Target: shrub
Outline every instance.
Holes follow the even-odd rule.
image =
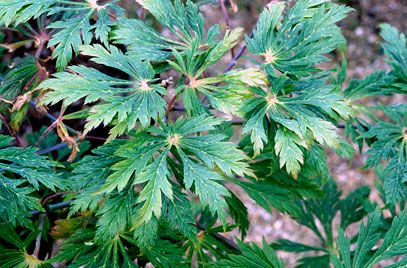
[[[0,21],[6,51],[1,51],[4,62],[10,62],[10,68],[2,67],[4,79],[0,85],[2,133],[0,137],[0,267],[143,267],[150,263],[156,267],[212,266],[219,267],[284,267],[275,251],[297,252],[297,267],[372,267],[384,259],[392,258],[394,267],[407,266],[407,212],[405,208],[407,173],[407,104],[389,105],[378,102],[380,97],[407,93],[407,53],[405,36],[390,25],[381,25],[382,47],[390,69],[373,72],[361,80],[347,78],[346,42],[337,23],[353,10],[326,0],[299,0],[291,7],[274,0],[261,12],[254,30],[240,42],[245,32],[244,28],[222,29],[218,24],[208,27],[196,3],[177,0],[137,0],[147,14],[134,18],[114,1],[102,4],[94,0],[67,1],[55,0],[1,0],[0,5]],[[242,242],[250,225],[247,208],[234,191],[240,187],[260,206],[271,213],[273,208],[286,214],[315,233],[320,241],[314,245],[285,240],[259,245]],[[368,148],[365,169],[375,169],[379,178],[377,185],[381,199],[379,203],[369,200],[370,189],[365,185],[344,197],[329,173],[326,152],[349,159],[354,158],[355,148]],[[345,235],[346,228],[358,221],[360,225],[358,234],[352,237]],[[238,69],[235,65],[247,46],[249,60]],[[227,238],[224,233],[238,229],[239,237]],[[236,46],[240,47],[228,63],[229,52]],[[161,27],[168,31],[164,36],[160,31]]]

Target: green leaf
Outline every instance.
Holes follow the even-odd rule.
[[[131,153],[130,155],[126,156],[127,158],[116,163],[109,168],[113,173],[107,177],[104,186],[97,192],[99,193],[108,192],[106,193],[112,192],[116,187],[119,192],[125,188],[135,172],[140,173],[147,165],[149,159],[157,152],[159,148],[163,146],[163,142],[158,142],[158,143],[139,148]],[[137,143],[141,145],[143,143]],[[120,154],[124,156],[124,154]]]
[[[229,255],[227,260],[221,260],[213,264],[215,268],[216,267],[254,267],[258,268],[269,267],[275,268],[284,267],[283,262],[279,260],[276,254],[272,248],[268,245],[263,238],[262,248],[255,244],[246,244],[240,241],[237,241],[241,254],[237,255],[238,254]]]
[[[98,218],[96,236],[97,240],[107,240],[112,239],[118,234],[124,231],[126,227],[130,226],[133,220],[132,219],[135,213],[134,206],[135,200],[134,193],[130,192],[126,194],[121,194],[116,196],[112,196],[106,199],[97,211],[96,215]]]
[[[15,58],[11,66],[13,66],[1,82],[0,85],[0,94],[3,99],[10,101],[15,101],[18,96],[24,93],[24,90],[28,90],[28,88],[24,88],[31,79],[34,79],[32,84],[37,85],[38,76],[40,69],[36,62],[35,58],[30,56],[22,58]],[[5,114],[10,112],[7,108],[11,108],[10,105],[2,102],[0,104],[0,112]]]
[[[199,13],[197,6],[190,1],[187,1],[186,5],[182,4],[179,0],[172,1],[168,0],[160,0],[156,1],[152,0],[138,0],[137,2],[147,10],[152,13],[155,18],[163,25],[170,29],[174,33],[183,40],[190,40],[195,37],[199,38],[203,37],[204,20],[202,14]]]
[[[28,212],[34,210],[42,210],[38,203],[39,199],[31,195],[35,190],[33,187],[22,186],[23,182],[19,181],[10,180],[2,175],[0,175],[0,194],[1,192],[0,201],[0,210],[1,214],[0,218],[1,222],[8,222],[13,225],[17,225],[19,224],[30,227],[31,223],[28,218]]]
[[[178,188],[174,188],[174,197],[172,201],[166,198],[164,204],[168,208],[163,210],[168,212],[164,216],[166,220],[170,223],[171,228],[177,230],[186,237],[192,241],[197,242],[197,229],[195,226],[195,221],[192,210],[191,205],[185,194],[181,192]]]
[[[285,3],[281,2],[272,3],[266,7],[260,16],[252,37],[247,37],[246,40],[248,48],[253,54],[264,56],[264,64],[266,69],[270,75],[276,75],[276,73],[288,73],[297,76],[304,76],[317,71],[316,65],[330,60],[324,55],[345,44],[345,40],[341,33],[340,28],[334,24],[344,18],[352,9],[334,4],[329,1],[323,0],[300,0],[289,10],[286,16],[282,20],[282,15]]]
[[[405,227],[407,220],[407,210],[405,209],[399,213],[399,215],[394,218],[390,228],[385,234],[383,242],[379,248],[375,253],[371,259],[367,262],[366,267],[371,267],[375,264],[385,259],[390,257],[397,256],[405,254],[407,247],[407,231]]]
[[[403,209],[394,219],[390,227],[387,231],[384,236],[383,242],[377,250],[373,251],[373,247],[377,244],[381,237],[381,232],[380,230],[382,222],[381,215],[378,211],[372,212],[368,217],[366,224],[367,225],[361,224],[354,254],[352,256],[350,251],[350,240],[344,236],[343,231],[339,232],[338,248],[340,254],[340,258],[334,255],[331,256],[334,266],[338,268],[341,267],[359,267],[368,268],[372,267],[379,262],[390,257],[401,256],[406,253],[407,243],[405,224],[407,221],[407,210]],[[399,265],[404,262],[404,260],[400,260]],[[353,257],[352,266],[351,263],[351,256]]]
[[[149,249],[145,252],[148,258],[155,267],[166,267],[164,268],[177,267],[184,268],[191,267],[189,261],[184,258],[184,251],[181,246],[166,240],[162,240],[153,247]]]
[[[245,122],[244,127],[241,134],[246,134],[250,133],[250,138],[253,145],[254,153],[254,157],[260,154],[264,147],[264,143],[267,143],[267,135],[265,127],[265,117],[267,110],[263,108],[256,112],[257,113],[252,116]],[[249,110],[249,107],[256,105],[256,102],[263,100],[253,99],[248,101],[245,106],[245,110]]]
[[[360,220],[367,214],[368,204],[368,198],[370,194],[370,190],[367,186],[358,188],[350,193],[343,199],[339,203],[339,208],[341,212],[341,226],[344,230],[351,224]]]
[[[141,6],[150,12],[161,24],[169,29],[174,34],[176,38],[169,38],[163,36],[141,20],[135,19],[120,18],[116,24],[117,28],[113,30],[113,40],[119,44],[129,45],[129,54],[133,57],[139,60],[150,60],[155,61],[164,60],[170,57],[172,53],[168,48],[178,51],[182,51],[188,48],[195,42],[201,44],[210,43],[215,36],[219,33],[218,27],[214,27],[207,32],[206,40],[204,37],[204,19],[202,15],[199,11],[197,5],[188,0],[185,5],[180,1],[161,0],[155,1],[148,0],[146,1],[137,1]]]
[[[156,31],[149,26],[143,21],[136,19],[120,18],[116,23],[117,28],[112,31],[112,38],[116,44],[123,44],[128,45],[128,54],[139,60],[145,60],[158,61],[167,59],[171,54],[167,47],[178,47],[177,43],[163,37]]]
[[[326,247],[333,243],[333,229],[332,222],[334,218],[338,211],[338,206],[340,194],[334,181],[330,180],[323,186],[322,190],[325,195],[323,198],[315,198],[302,201],[301,208],[302,206],[302,211],[300,215],[292,214],[292,215],[296,221],[312,230]],[[318,223],[322,225],[324,232],[324,236],[318,227]]]
[[[272,248],[275,250],[282,250],[288,252],[295,252],[297,253],[311,251],[317,251],[328,252],[325,248],[307,245],[305,244],[299,243],[284,239],[280,239],[276,242],[272,244]]]
[[[175,59],[167,61],[174,69],[185,76],[188,80],[188,84],[179,86],[177,92],[184,92],[183,97],[185,107],[188,114],[202,114],[201,110],[205,110],[202,104],[197,97],[198,93],[202,94],[206,97],[213,108],[227,114],[237,115],[243,100],[250,96],[246,86],[260,86],[266,84],[266,78],[264,73],[258,69],[254,68],[250,68],[245,70],[234,70],[221,75],[207,77],[203,75],[204,71],[219,61],[237,42],[242,32],[242,28],[237,28],[226,32],[223,39],[211,46],[203,53],[200,48],[199,43],[195,42],[183,53],[176,51],[172,51]]]
[[[63,189],[64,185],[56,173],[52,170],[53,165],[46,157],[42,156],[36,154],[34,148],[28,148],[8,147],[0,150],[0,161],[11,161],[14,165],[7,164],[0,162],[0,168],[3,170],[9,171],[19,175],[22,177],[35,188],[38,190],[39,188],[39,183],[52,190],[55,191],[56,188]]]
[[[56,191],[57,188],[62,189],[66,187],[65,183],[53,169],[54,166],[46,157],[37,155],[34,148],[4,147],[0,151],[0,222],[10,222],[14,225],[20,225],[31,226],[31,222],[27,220],[28,214],[31,210],[41,210],[38,198],[33,192],[46,188]],[[5,136],[0,136],[0,143],[3,147],[11,140]]]
[[[270,175],[270,174],[266,177],[258,181],[252,180],[248,182],[237,180],[233,182],[242,187],[249,196],[259,205],[272,214],[272,208],[275,208],[282,212],[289,213],[293,215],[297,215],[301,213],[301,208],[298,201],[303,198],[321,197],[322,193],[318,185],[316,185],[304,178],[300,177],[296,181],[282,172],[280,172]],[[260,169],[264,169],[263,165]]]
[[[222,180],[221,176],[217,173],[205,167],[196,164],[191,160],[179,149],[179,152],[183,162],[184,174],[184,179],[186,188],[190,189],[193,183],[194,187],[194,191],[199,197],[201,202],[205,205],[209,206],[210,211],[214,214],[217,213],[218,217],[219,217],[223,224],[226,224],[226,212],[227,204],[223,196],[230,196],[228,190],[221,184],[216,181]]]
[[[131,243],[125,246],[123,239],[120,237],[116,237],[107,241],[100,243],[94,241],[95,232],[90,229],[80,229],[73,235],[64,241],[62,247],[57,256],[51,259],[52,262],[69,262],[72,267],[80,267],[84,265],[94,268],[99,267],[105,268],[110,267],[118,268],[121,267],[128,268],[130,267],[134,268],[138,267],[129,256],[128,247],[134,246],[131,241],[125,240]]]
[[[135,244],[139,246],[141,250],[146,251],[154,247],[156,243],[158,237],[157,232],[158,234],[158,221],[156,218],[152,217],[150,221],[147,223],[138,223],[137,227],[134,231]],[[129,240],[129,237],[125,239]]]
[[[367,255],[372,248],[380,237],[378,230],[380,226],[380,213],[374,211],[368,218],[366,225],[361,224],[359,230],[357,245],[352,265],[355,267],[361,267],[365,264],[367,259]]]
[[[168,179],[170,174],[168,168],[166,159],[169,151],[164,151],[154,162],[146,167],[136,178],[135,183],[138,184],[142,183],[147,182],[140,194],[137,200],[137,203],[143,203],[143,204],[139,211],[140,217],[136,223],[148,223],[150,220],[153,214],[158,218],[161,216],[162,200],[162,194],[164,194],[167,198],[171,199],[173,198],[172,187]]]
[[[326,84],[319,80],[295,82],[282,75],[279,79],[273,80],[271,86],[266,90],[258,88],[250,88],[254,96],[243,104],[242,111],[245,115],[246,120],[242,132],[244,134],[250,134],[250,138],[253,145],[254,155],[257,156],[264,147],[264,143],[274,142],[274,147],[280,159],[280,167],[285,165],[288,172],[295,176],[300,172],[304,159],[304,154],[301,148],[307,148],[315,142],[337,149],[340,145],[340,140],[335,126],[331,121],[337,120],[339,114],[342,118],[348,118],[350,115],[350,111],[343,101],[341,96],[335,92],[334,87]]]
[[[0,3],[0,24],[4,24],[5,26],[9,26],[10,24],[17,25],[25,22],[32,18],[37,18],[48,11],[49,11],[51,6],[58,2],[55,0],[46,0],[42,1],[30,0],[17,1],[11,0],[5,0]]]
[[[248,210],[246,206],[244,204],[236,195],[231,192],[231,195],[226,197],[225,199],[228,205],[230,215],[238,226],[243,240],[246,235],[250,224],[249,219]]]
[[[304,268],[323,267],[328,267],[329,265],[329,255],[325,254],[324,255],[316,256],[309,256],[300,258],[298,261],[296,268]]]
[[[99,196],[92,194],[96,191],[104,184],[110,173],[110,167],[121,160],[123,160],[119,157],[114,155],[114,153],[123,141],[116,140],[97,148],[92,151],[93,155],[87,155],[75,165],[75,169],[73,170],[72,183],[71,189],[76,192],[80,192],[73,200],[70,213],[72,214],[78,211],[85,211],[89,209],[93,211],[97,208],[98,204],[101,200],[102,196]]]
[[[29,254],[26,249],[32,241],[28,238],[24,241],[21,240],[19,236],[14,229],[10,225],[6,224],[2,224],[0,227],[0,232],[2,235],[0,239],[6,242],[6,248],[0,247],[0,266],[6,268],[15,268],[13,267],[28,268],[34,267],[43,268],[52,268],[52,265],[46,261],[41,260]],[[8,248],[11,244],[14,248]]]
[[[349,239],[345,236],[343,229],[339,229],[338,232],[338,239],[337,243],[340,254],[340,258],[342,259],[343,263],[343,265],[341,264],[339,259],[336,255],[332,255],[331,258],[333,265],[336,267],[351,268],[351,258],[349,249],[350,247],[350,243]]]
[[[83,191],[75,198],[71,212],[89,208],[95,211],[102,194],[108,195],[106,202],[112,198],[116,199],[114,190],[118,189],[120,195],[128,195],[135,184],[137,189],[136,198],[137,207],[135,214],[137,218],[132,224],[132,228],[137,232],[141,226],[149,226],[150,221],[163,218],[170,222],[171,226],[190,238],[194,236],[193,219],[179,219],[185,212],[181,213],[180,209],[187,208],[188,200],[178,194],[182,189],[191,191],[199,197],[202,204],[208,206],[211,212],[218,215],[225,225],[227,204],[224,198],[230,195],[229,191],[222,185],[222,181],[234,174],[242,175],[252,174],[246,162],[247,157],[232,143],[224,141],[225,136],[217,134],[205,134],[209,131],[214,131],[222,121],[213,117],[200,116],[188,119],[180,119],[175,122],[159,127],[151,127],[134,135],[133,139],[116,141],[102,146],[94,151],[96,156],[85,157],[75,169],[75,178],[80,184],[77,189]],[[110,204],[106,203],[106,208],[101,207],[103,214],[96,214],[100,217],[97,234],[112,234],[108,224],[112,217],[108,215],[103,219],[105,214],[114,213]],[[112,230],[119,231],[123,229],[125,225],[124,220],[118,225],[112,225]],[[121,214],[124,219],[129,207],[123,204]],[[140,231],[139,236],[147,236],[145,232]],[[179,184],[173,182],[171,178],[175,178]]]
[[[305,161],[304,168],[302,171],[303,173],[307,171],[309,171],[309,176],[311,176],[311,174],[316,172],[319,178],[326,182],[329,178],[329,169],[327,157],[322,147],[315,144],[315,145],[308,149],[305,153]]]
[[[165,89],[157,84],[153,84],[155,72],[150,64],[145,62],[136,61],[129,56],[125,55],[119,50],[116,47],[112,46],[107,49],[100,45],[95,45],[91,46],[81,46],[81,53],[92,57],[91,60],[95,62],[127,73],[133,81],[115,78],[101,72],[93,68],[82,66],[75,66],[69,67],[69,72],[58,73],[54,75],[56,77],[46,80],[38,88],[51,89],[46,95],[43,102],[53,104],[63,100],[65,105],[67,106],[85,97],[85,103],[92,103],[102,99],[102,102],[94,105],[90,110],[85,127],[85,134],[102,124],[105,126],[117,120],[116,124],[110,131],[109,141],[125,132],[131,131],[139,121],[143,127],[147,127],[151,120],[155,120],[164,115],[166,104],[161,95],[165,93]]]
[[[52,54],[52,58],[57,60],[56,66],[59,71],[61,71],[65,69],[74,55],[77,55],[80,45],[85,44],[90,44],[93,36],[92,30],[95,30],[95,36],[107,46],[108,40],[108,34],[111,29],[111,24],[108,12],[115,12],[121,14],[122,10],[113,3],[108,3],[104,5],[100,5],[95,1],[88,0],[83,2],[74,2],[67,6],[58,8],[58,7],[53,8],[49,13],[50,14],[58,13],[62,11],[66,14],[69,14],[66,19],[53,22],[47,27],[51,29],[58,29],[48,43],[48,47],[55,47]],[[91,25],[91,20],[95,14],[98,18],[95,24]],[[59,1],[53,1],[57,3]]]
[[[380,34],[384,41],[382,45],[384,52],[388,57],[388,64],[393,68],[393,72],[396,77],[403,81],[404,85],[407,83],[407,55],[406,38],[404,34],[399,32],[396,28],[388,24],[380,24],[381,32]],[[401,87],[402,92],[406,93],[404,86],[404,92]]]
[[[377,139],[370,145],[370,148],[367,152],[368,157],[366,163],[366,167],[370,167],[379,165],[381,161],[387,161],[384,172],[386,175],[384,182],[386,195],[386,202],[391,204],[404,199],[407,194],[406,190],[407,172],[407,167],[406,163],[407,155],[406,129],[407,125],[407,109],[406,105],[400,105],[383,108],[384,111],[394,123],[388,122],[378,122],[361,136],[363,138],[373,138]]]
[[[48,43],[48,47],[56,46],[52,54],[53,59],[57,58],[57,68],[59,71],[64,70],[67,65],[68,65],[74,54],[78,54],[78,49],[81,44],[89,44],[91,41],[92,35],[90,31],[90,26],[89,19],[91,18],[92,12],[90,12],[79,18],[72,18],[66,21],[58,21],[53,23],[48,26],[51,29],[61,29],[53,37]]]
[[[299,172],[301,168],[300,164],[303,164],[304,161],[303,156],[303,152],[299,146],[302,146],[303,148],[307,148],[307,144],[291,131],[279,128],[275,136],[275,149],[276,153],[280,158],[280,168],[286,166],[287,172],[291,174],[295,177],[297,177]]]
[[[351,79],[347,87],[344,91],[345,99],[352,102],[358,100],[365,98],[379,95],[386,94],[388,90],[388,88],[394,80],[393,78],[383,71],[377,71],[372,73],[367,76],[362,80]]]

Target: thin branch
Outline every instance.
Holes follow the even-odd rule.
[[[65,195],[71,193],[69,192],[57,192],[57,193],[50,195],[45,198],[41,201],[42,206],[43,205],[47,204],[48,201],[60,196]]]
[[[44,30],[42,31],[41,31],[40,35],[36,37],[38,42],[38,46],[36,51],[35,54],[35,58],[38,59],[39,59],[42,53],[46,43],[48,42],[49,38],[49,37],[45,30]]]
[[[43,149],[36,151],[36,154],[41,155],[49,153],[53,151],[54,151],[58,150],[67,146],[67,143],[65,142],[63,142],[52,146],[48,148]]]
[[[108,139],[106,138],[100,137],[88,135],[86,135],[83,137],[84,139],[93,140],[105,141]]]
[[[58,121],[54,121],[42,134],[35,144],[34,147],[38,147],[42,140],[46,137],[48,133],[52,131],[57,125]]]
[[[51,204],[46,206],[46,209],[48,212],[63,208],[69,207],[70,206],[72,202],[70,201],[67,201],[58,203],[54,204]],[[48,214],[41,211],[35,210],[28,213],[32,216],[33,216],[41,214]]]
[[[220,0],[220,4],[222,12],[227,28],[230,28],[230,21],[227,9],[225,4],[225,0]],[[234,48],[232,47],[230,51],[231,53],[232,58],[234,58],[235,54],[234,52]]]
[[[58,118],[55,117],[48,112],[47,113],[46,111],[45,116],[53,122],[58,121]],[[70,133],[71,131],[71,134],[73,134],[77,135],[78,133],[78,131],[69,126],[67,126],[67,125],[63,123],[63,124]],[[37,104],[35,101],[30,101],[30,105],[34,108],[36,108]]]
[[[240,49],[233,59],[231,60],[227,66],[224,71],[225,73],[231,70],[236,64],[239,58],[242,56],[246,49],[246,44],[244,44]],[[253,37],[253,31],[252,31],[249,36],[249,37]]]
[[[35,74],[35,75],[30,78],[30,79],[25,85],[22,91],[23,92],[25,92],[34,82],[38,75],[39,74]]]
[[[339,124],[335,126],[340,129],[344,129],[347,127],[343,124]],[[358,126],[354,125],[352,125],[353,128],[357,130],[358,128]]]
[[[65,208],[70,206],[72,202],[70,201],[66,201],[64,202],[53,204],[51,204],[47,206],[48,210],[49,211],[53,211],[58,209]]]
[[[0,114],[0,119],[3,123],[10,135],[13,135],[12,131],[10,127],[7,122],[7,120],[4,115]]]
[[[39,252],[40,250],[42,234],[43,229],[46,215],[44,212],[42,215],[41,213],[40,219],[39,228],[38,226],[39,233],[37,237],[36,238],[35,247],[32,256],[33,256],[38,259]]]
[[[230,121],[233,125],[243,125],[245,122],[243,119],[237,118]]]
[[[71,134],[78,135],[79,133],[78,131],[73,128],[69,126],[64,123],[62,123],[65,127]],[[89,135],[84,136],[85,139],[95,140],[106,141],[106,138],[93,136]],[[47,113],[46,111],[45,116],[49,119],[54,123],[59,120],[55,117],[48,112]],[[30,101],[30,105],[34,108],[36,108],[36,104],[37,105],[35,101]]]
[[[174,103],[177,97],[177,96],[175,93],[174,95],[167,105],[166,114],[167,116],[171,110],[172,110],[173,106]]]
[[[49,153],[53,151],[55,151],[65,147],[68,145],[66,142],[62,142],[62,143],[57,144],[47,148],[36,151],[36,154],[41,155]],[[85,138],[87,139],[91,139],[103,141],[106,141],[106,138],[97,137],[91,136],[86,135]],[[79,139],[80,138],[76,139],[79,140]]]
[[[232,240],[225,237],[218,233],[209,233],[207,234],[211,235],[218,240],[222,242],[231,248],[235,250],[240,251],[240,250],[237,244]],[[197,221],[196,225],[200,230],[205,231],[205,226],[198,222]]]
[[[183,112],[186,111],[185,107],[184,106],[174,105],[172,108],[173,111],[179,111]]]
[[[226,25],[229,29],[230,25],[230,21],[227,9],[225,4],[225,0],[220,0],[220,4],[222,12],[225,22]]]

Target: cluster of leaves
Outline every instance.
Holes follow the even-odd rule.
[[[301,210],[300,214],[290,214],[298,223],[310,229],[319,240],[318,245],[311,245],[283,239],[277,241],[270,246],[276,250],[297,253],[303,256],[297,260],[297,267],[329,267],[330,263],[335,267],[372,267],[381,261],[388,258],[405,255],[406,240],[404,226],[406,220],[406,210],[402,204],[400,214],[396,213],[394,205],[390,208],[391,217],[386,217],[377,209],[378,205],[369,201],[370,189],[366,186],[358,188],[340,200],[341,193],[332,180],[325,184],[323,189],[326,194],[323,198],[306,200],[300,203]],[[344,235],[344,231],[354,223],[361,221],[367,216],[367,224],[361,223],[358,234],[350,239]],[[406,264],[404,258],[389,267],[401,267]],[[379,180],[378,188],[384,200],[384,190]],[[374,247],[382,237],[384,239],[380,247]],[[340,222],[335,224],[334,219],[340,213]],[[351,250],[350,244],[356,244]],[[338,235],[336,235],[335,229],[338,229]],[[322,230],[317,225],[322,225]]]
[[[406,38],[404,34],[398,32],[397,29],[387,24],[381,24],[381,35],[384,41],[382,45],[384,52],[387,56],[387,62],[392,67],[390,71],[377,71],[369,75],[364,80],[351,80],[345,90],[344,95],[345,99],[360,116],[352,118],[346,122],[345,129],[345,133],[355,141],[361,149],[364,140],[369,145],[368,156],[365,167],[368,168],[376,167],[383,170],[386,174],[384,183],[386,195],[386,203],[393,203],[406,200],[407,194],[406,181],[407,183],[407,138],[406,133],[407,127],[407,107],[405,103],[386,106],[380,103],[376,106],[363,106],[357,103],[360,99],[381,95],[406,94],[407,84],[406,76],[407,72],[407,64],[406,59],[407,55]],[[387,121],[377,115],[376,110],[386,115]]]
[[[191,1],[169,0],[141,0],[136,2],[152,17],[128,18],[125,11],[112,0],[102,5],[95,0],[77,1],[45,0],[0,1],[0,26],[12,26],[14,31],[5,30],[13,39],[13,31],[27,38],[8,45],[11,54],[24,48],[33,55],[16,59],[0,85],[2,130],[11,132],[16,138],[0,135],[0,267],[50,267],[59,263],[72,267],[144,267],[150,263],[156,267],[285,267],[275,251],[287,251],[299,254],[298,267],[371,267],[385,259],[393,258],[393,267],[407,265],[406,258],[397,261],[395,257],[405,255],[407,246],[406,234],[407,214],[405,207],[407,175],[407,108],[406,104],[367,106],[361,103],[367,98],[407,93],[407,52],[405,36],[389,25],[382,25],[383,49],[391,70],[374,72],[364,79],[347,81],[345,57],[340,66],[321,70],[321,64],[331,61],[333,50],[345,56],[346,42],[337,23],[352,10],[325,0],[299,0],[289,9],[280,1],[272,1],[261,13],[252,34],[244,38],[254,66],[217,72],[227,54],[238,44],[244,32],[243,28],[221,30],[219,24],[208,28],[198,6]],[[272,214],[276,210],[287,214],[313,232],[319,240],[318,246],[283,240],[260,246],[243,242],[250,224],[247,209],[232,186],[239,186],[260,206]],[[382,181],[377,184],[382,196],[380,204],[369,202],[369,187],[359,188],[343,198],[329,172],[326,150],[332,148],[339,157],[352,158],[356,152],[345,138],[362,147],[368,146],[366,169],[375,167]],[[54,122],[36,132],[32,122],[44,112]],[[344,233],[350,225],[361,221],[359,233],[350,240]],[[225,238],[222,234],[237,229],[242,237],[233,241]],[[149,24],[151,19],[167,29],[165,36]],[[66,125],[68,119],[84,129],[80,132]],[[52,245],[61,238],[62,248],[54,253]],[[24,136],[31,146],[23,148],[18,136]],[[61,111],[56,119],[47,109]],[[50,200],[58,198],[64,202],[46,205]],[[34,133],[23,133],[30,126]],[[333,220],[340,213],[340,224]],[[104,137],[90,136],[100,132]],[[338,126],[345,123],[344,132]],[[93,138],[98,142],[82,141]],[[30,51],[30,42],[36,50]]]
[[[48,47],[55,47],[51,56],[56,59],[56,66],[58,70],[64,70],[75,53],[77,54],[80,45],[91,43],[93,37],[97,38],[101,43],[108,44],[112,23],[109,13],[114,13],[118,15],[123,15],[123,10],[114,3],[118,1],[110,2],[104,5],[99,5],[97,0],[70,1],[50,0],[40,1],[30,0],[26,0],[18,2],[11,0],[5,0],[0,3],[0,22],[6,26],[17,26],[34,18],[38,18],[42,16],[52,17],[52,23],[46,27],[51,29],[52,38],[48,41]]]
[[[14,225],[18,223],[27,227],[32,227],[32,223],[29,217],[32,210],[42,210],[39,198],[35,193],[41,189],[45,188],[52,191],[63,190],[65,186],[64,182],[52,168],[54,165],[46,158],[37,154],[35,148],[28,148],[8,147],[13,138],[2,135],[0,137],[0,156],[1,184],[0,209],[1,213],[0,220],[3,222],[8,222]]]

